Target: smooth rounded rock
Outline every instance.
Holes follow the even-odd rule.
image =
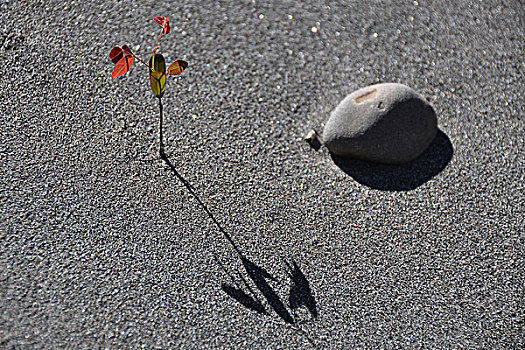
[[[369,86],[358,90],[350,94],[339,104],[331,115],[324,128],[323,137],[324,144],[333,154],[353,157],[375,162],[390,164],[404,163],[415,159],[430,145],[437,133],[437,118],[432,106],[419,94],[407,86],[395,83],[384,83]]]

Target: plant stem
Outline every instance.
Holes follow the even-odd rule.
[[[158,98],[159,102],[160,115],[159,132],[159,154],[162,159],[165,155],[164,151],[163,136],[162,130],[163,128],[163,109],[161,101],[161,99],[160,97]]]
[[[153,71],[149,65],[147,64],[137,56],[133,53],[131,53],[133,57],[143,64],[151,70],[149,71]]]
[[[165,22],[162,28],[161,26],[161,30],[157,41],[157,48],[160,48],[160,40],[161,40],[164,29],[164,28],[166,25],[166,24]]]

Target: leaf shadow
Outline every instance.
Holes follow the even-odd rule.
[[[290,308],[295,311],[297,309],[303,306],[307,308],[313,318],[317,318],[318,315],[316,302],[311,290],[309,282],[304,274],[300,269],[296,262],[292,259],[292,266],[285,261],[286,265],[290,271],[289,276],[292,282],[289,294],[288,300]]]
[[[262,314],[268,314],[262,303],[259,299],[256,294],[252,289],[244,277],[237,271],[239,277],[243,284],[243,286],[247,288],[251,295],[247,294],[238,284],[236,280],[224,265],[220,261],[214,253],[214,257],[217,263],[220,267],[229,277],[235,286],[225,283],[221,283],[221,289],[229,296],[234,299],[245,307],[254,311],[258,312]]]
[[[268,314],[265,309],[262,303],[256,298],[249,295],[241,288],[235,287],[230,285],[226,283],[222,283],[221,288],[227,295],[234,299],[242,305],[247,308],[262,314]]]
[[[358,159],[340,156],[331,153],[332,159],[337,166],[356,181],[364,185],[374,189],[389,191],[407,191],[415,189],[428,181],[441,172],[448,164],[452,158],[454,153],[454,149],[448,136],[438,129],[436,136],[430,145],[419,157],[412,161],[407,163],[395,165],[389,165],[370,162]]]

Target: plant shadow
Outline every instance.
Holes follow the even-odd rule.
[[[290,287],[287,305],[283,299],[282,300],[268,282],[278,283],[278,280],[263,268],[257,265],[242,254],[238,252],[244,270],[257,289],[262,295],[272,310],[285,322],[291,324],[295,324],[299,323],[295,311],[299,308],[304,306],[309,311],[311,318],[315,319],[318,315],[316,302],[311,290],[310,285],[306,277],[293,259],[291,265],[285,261],[285,264],[290,271],[286,273],[290,279]],[[243,276],[241,272],[237,271],[239,277],[240,283],[233,276],[223,264],[215,257],[222,270],[229,276],[232,281],[233,285],[226,283],[221,284],[222,290],[232,298],[245,307],[251,310],[262,314],[269,315],[256,293]],[[250,294],[244,291],[244,287]]]
[[[364,185],[374,189],[389,191],[407,191],[415,189],[431,179],[438,174],[445,168],[452,158],[454,151],[453,147],[447,135],[439,129],[433,141],[425,151],[419,157],[412,161],[407,163],[396,165],[390,165],[375,163],[353,158],[339,156],[331,153],[332,159],[337,166],[356,181]]]
[[[244,269],[244,271],[268,304],[282,320],[289,324],[297,324],[296,319],[293,317],[288,309],[294,311],[298,308],[303,306],[307,308],[313,318],[317,318],[317,308],[314,296],[312,294],[309,282],[295,261],[290,264],[285,261],[285,264],[290,271],[287,273],[291,281],[291,285],[288,300],[288,308],[268,281],[278,283],[277,279],[264,269],[246,257],[235,243],[230,235],[226,232],[196,193],[193,187],[176,169],[162,150],[160,156],[170,168],[173,173],[183,184],[192,195],[214,223],[218,229],[231,245],[237,254]],[[222,283],[221,288],[228,296],[235,300],[243,306],[251,310],[262,314],[269,315],[269,314],[256,292],[250,285],[241,272],[237,271],[237,274],[241,283],[237,282],[237,280],[220,261],[216,256],[214,256],[216,261],[222,270],[227,274],[234,284]]]

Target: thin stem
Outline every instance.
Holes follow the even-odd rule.
[[[133,57],[137,59],[137,60],[143,64],[151,70],[151,67],[142,60],[132,52],[133,53],[131,53]]]
[[[159,102],[160,115],[159,132],[159,154],[162,159],[165,155],[164,151],[163,136],[163,109],[161,101],[161,99],[160,97],[158,98]]]
[[[162,28],[161,26],[161,30],[157,41],[157,48],[160,48],[160,42],[164,29],[165,25],[166,27],[166,21],[163,26]]]

